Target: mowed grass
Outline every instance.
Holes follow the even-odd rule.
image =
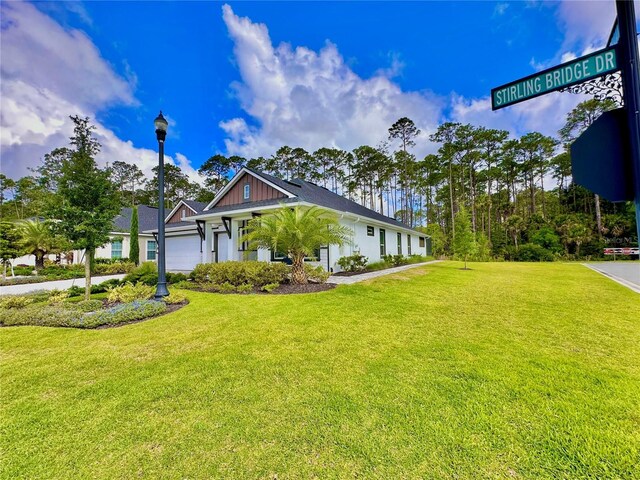
[[[640,296],[578,264],[471,264],[472,270],[462,272],[460,263],[446,262],[319,294],[282,296],[247,296],[188,293],[192,303],[174,314],[119,328],[91,331],[29,327],[1,328],[1,478],[118,479],[298,479],[369,478],[392,479],[453,478],[640,478]]]

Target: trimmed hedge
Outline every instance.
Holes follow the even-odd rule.
[[[262,287],[269,284],[278,283],[282,283],[288,278],[289,270],[285,264],[277,262],[273,263],[250,261],[239,262],[229,261],[229,262],[198,264],[191,275],[195,282],[201,284],[229,285],[237,288],[246,285],[251,285],[257,287]]]

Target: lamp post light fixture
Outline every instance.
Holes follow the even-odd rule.
[[[158,188],[158,227],[157,250],[158,282],[154,299],[159,300],[169,295],[166,283],[165,243],[165,228],[164,219],[165,215],[164,200],[164,145],[168,123],[161,111],[154,121],[156,137],[158,141],[159,151]]]

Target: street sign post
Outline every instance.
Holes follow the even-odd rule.
[[[495,88],[491,90],[492,109],[496,110],[508,106],[587,81],[615,71],[619,69],[618,65],[616,47],[610,47],[548,69],[535,74]]]
[[[491,90],[492,109],[496,110],[620,70],[622,78],[624,110],[607,115],[596,127],[596,122],[576,140],[577,146],[572,149],[572,165],[579,165],[575,181],[588,183],[587,187],[596,193],[607,192],[610,196],[609,200],[618,201],[635,198],[638,243],[640,240],[640,74],[634,2],[627,0],[616,0],[617,19],[606,48],[574,60],[501,86]],[[622,185],[612,185],[606,174],[607,167],[612,178],[625,180]],[[599,142],[605,142],[596,153],[590,150]],[[617,152],[612,156],[607,147],[613,148]],[[587,170],[592,166],[599,174]]]

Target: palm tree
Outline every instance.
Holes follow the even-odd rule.
[[[339,224],[338,219],[328,211],[318,207],[303,208],[298,206],[291,208],[283,206],[272,214],[253,219],[249,224],[248,233],[240,240],[249,242],[252,249],[259,248],[270,249],[275,252],[284,252],[292,263],[291,282],[295,284],[307,284],[307,277],[304,267],[304,258],[312,256],[317,249],[330,245],[342,245],[350,240],[353,232],[348,228]]]
[[[60,243],[60,239],[55,237],[51,229],[50,223],[46,221],[41,221],[37,220],[25,220],[19,223],[19,230],[21,238],[19,243],[26,253],[36,255],[35,267],[37,271],[44,267],[44,259],[47,254],[59,252],[61,247]]]

